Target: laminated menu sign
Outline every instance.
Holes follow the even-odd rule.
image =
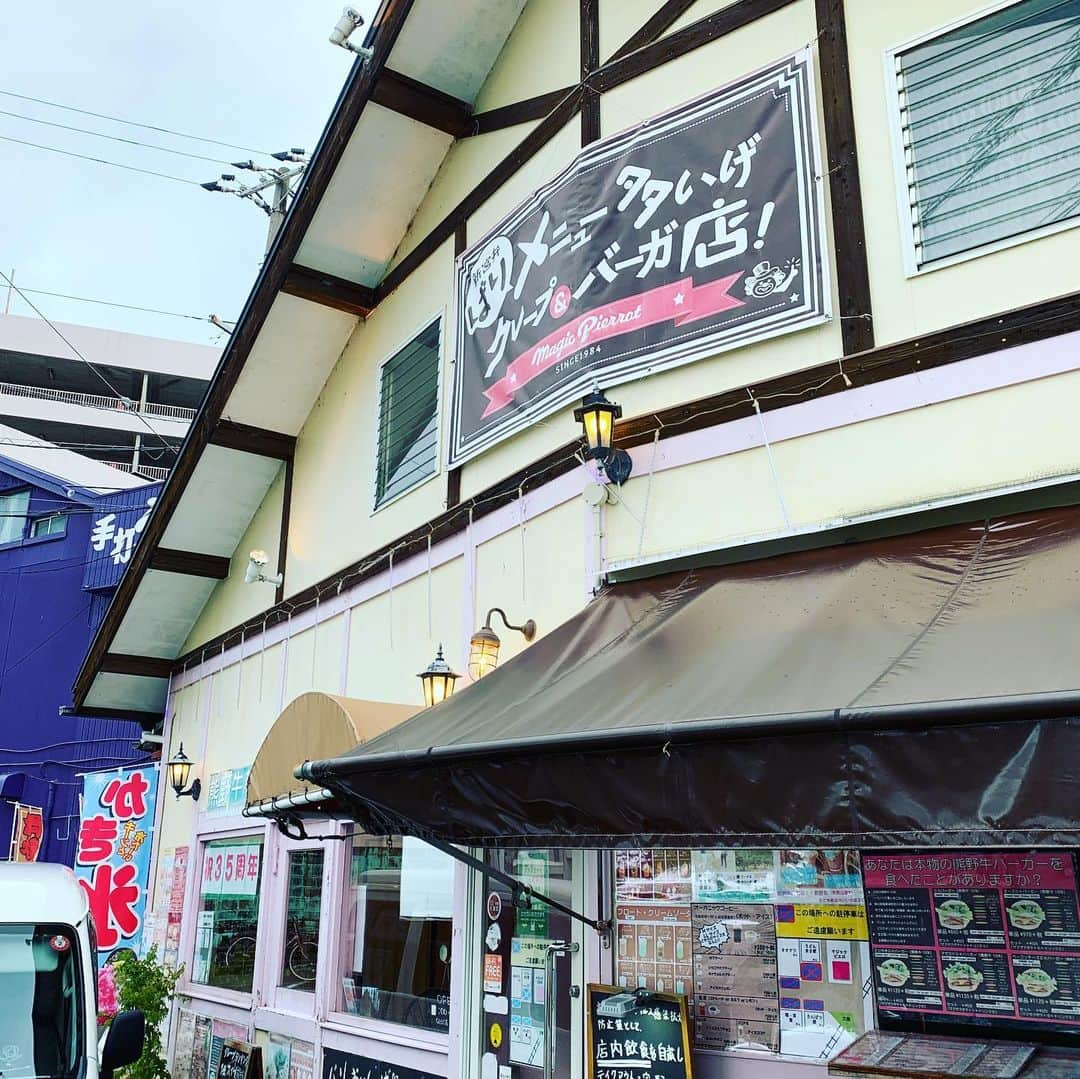
[[[1043,850],[1027,852],[960,851],[865,855],[862,867],[871,941],[874,988],[879,1010],[898,1013],[919,1012],[929,1021],[984,1020],[1019,1029],[1032,1024],[1050,1028],[1080,1026],[1080,907],[1073,859],[1070,853]]]
[[[777,942],[772,905],[762,904],[694,903],[691,908],[693,947],[695,1042],[700,1047],[725,1049],[737,1046],[779,1051],[779,998],[777,972]]]
[[[844,1051],[830,1064],[829,1073],[850,1076],[890,1076],[937,1079],[948,1076],[967,1077],[971,1079],[1015,1079],[1029,1074],[1026,1069],[1039,1050],[1034,1046],[1017,1043],[915,1035],[896,1035],[869,1032]]]
[[[590,984],[587,988],[587,1058],[589,1079],[692,1079],[692,1057],[689,1045],[686,1000],[684,996],[654,993],[648,994],[627,1009],[605,1009],[604,1004],[625,991],[620,988]]]

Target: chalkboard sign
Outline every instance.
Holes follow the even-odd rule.
[[[640,991],[636,994],[620,988],[600,985],[588,985],[588,1079],[693,1079],[685,996]]]
[[[225,1040],[218,1058],[216,1071],[210,1079],[261,1079],[262,1070],[261,1050],[245,1042],[234,1040]]]

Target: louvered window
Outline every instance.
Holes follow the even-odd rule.
[[[375,504],[376,508],[434,474],[437,466],[438,434],[437,408],[439,375],[440,323],[436,321],[424,330],[411,342],[382,365],[380,379],[378,448]]]
[[[917,265],[922,265],[1077,218],[1080,213],[1080,0],[1023,0],[895,55],[901,110],[901,127]]]

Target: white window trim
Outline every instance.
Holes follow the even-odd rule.
[[[272,832],[265,827],[260,829],[257,822],[245,822],[245,826],[235,826],[235,822],[223,817],[224,828],[217,829],[208,821],[202,822],[206,828],[197,828],[194,866],[189,862],[189,884],[192,894],[190,904],[185,899],[185,909],[193,915],[186,919],[181,944],[184,972],[177,988],[180,995],[248,1010],[262,1003],[260,990],[266,947],[259,948],[259,941],[268,931],[268,915],[265,891],[269,884],[268,850],[274,846]],[[259,889],[259,910],[257,918],[255,960],[252,979],[252,990],[247,992],[223,988],[192,980],[197,933],[198,909],[201,893],[203,859],[206,846],[214,840],[261,838],[263,843],[261,859]]]
[[[327,866],[330,894],[323,897],[323,939],[328,943],[325,959],[320,946],[317,1017],[324,1027],[338,1032],[401,1045],[405,1047],[447,1054],[450,1046],[450,1034],[352,1014],[336,1009],[337,989],[340,982],[344,950],[342,927],[346,889],[349,885],[352,850],[352,829],[357,826],[353,820],[336,821],[335,846],[339,848],[334,858],[327,852]],[[450,1023],[453,1032],[454,1016],[452,1006]],[[457,924],[452,921],[452,933]]]
[[[443,384],[446,349],[446,310],[445,305],[423,320],[391,350],[378,365],[376,373],[376,399],[371,460],[375,463],[376,471],[372,479],[370,516],[373,516],[442,475],[444,471],[443,456]],[[435,418],[436,440],[434,470],[430,475],[419,478],[406,488],[379,503],[378,494],[379,439],[382,412],[383,368],[420,335],[437,322],[439,326],[439,339],[436,390],[436,411]]]
[[[892,147],[893,167],[905,276],[910,279],[1053,235],[1080,226],[1080,215],[1027,231],[919,265],[915,242],[915,227],[911,212],[910,195],[907,179],[907,163],[903,143],[899,80],[897,74],[897,58],[901,54],[987,16],[1017,5],[1025,0],[996,0],[998,1],[889,48],[884,55],[885,82],[888,98],[887,114]]]

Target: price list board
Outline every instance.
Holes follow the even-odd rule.
[[[921,1022],[992,1024],[1019,1030],[1034,1027],[1080,1033],[1080,906],[1074,861],[1070,852],[1044,851],[938,851],[874,854],[863,857],[863,873],[872,955],[872,979],[879,1014],[890,1019],[916,1018]]]

